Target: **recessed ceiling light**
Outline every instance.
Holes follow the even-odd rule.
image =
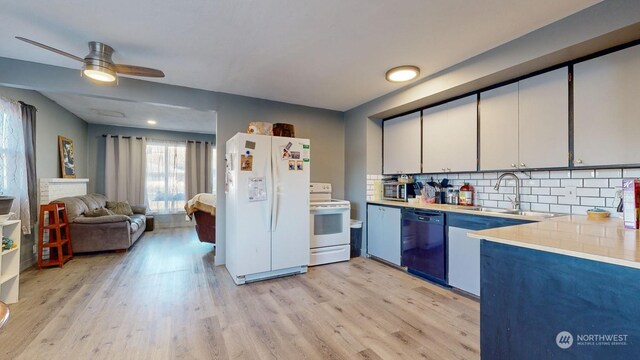
[[[418,67],[410,65],[406,65],[397,67],[391,69],[386,72],[386,79],[391,82],[403,82],[411,80],[415,78],[419,75],[420,71]]]
[[[154,120],[147,120],[147,123],[151,125],[154,125],[158,123]]]

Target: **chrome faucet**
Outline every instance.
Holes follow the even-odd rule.
[[[520,210],[520,179],[514,173],[510,172],[506,172],[499,176],[495,185],[494,188],[497,192],[499,190],[501,183],[504,177],[510,176],[511,177],[515,180],[516,184],[516,189],[515,198],[513,199],[510,197],[506,197],[511,201],[513,210]]]

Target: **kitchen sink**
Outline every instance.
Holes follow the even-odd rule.
[[[526,216],[547,217],[552,217],[561,216],[562,214],[553,213],[539,212],[530,211],[516,210],[510,210],[506,213],[510,214]]]
[[[563,214],[541,212],[518,210],[507,209],[486,207],[473,207],[468,209],[469,210],[482,212],[507,214],[525,216],[541,217],[546,218],[560,216]]]
[[[472,207],[474,208],[469,208],[468,210],[484,212],[495,213],[511,213],[513,210],[497,208],[483,207]]]

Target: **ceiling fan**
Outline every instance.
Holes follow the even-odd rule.
[[[114,53],[114,49],[108,45],[100,42],[92,41],[88,43],[89,47],[89,54],[82,58],[55,48],[48,46],[26,38],[16,36],[17,39],[42,48],[84,63],[81,74],[100,82],[114,82],[117,78],[117,74],[131,75],[134,76],[163,78],[166,75],[160,70],[144,67],[131,65],[115,64],[112,59],[112,54]]]

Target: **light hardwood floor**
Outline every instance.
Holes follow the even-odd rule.
[[[148,232],[129,252],[120,254],[111,253],[76,257],[62,269],[28,270],[21,275],[20,302],[11,306],[11,320],[0,333],[0,359],[348,359],[479,359],[479,303],[369,259],[358,258],[348,262],[311,268],[307,274],[277,279],[236,287],[223,266],[213,266],[212,246],[198,242],[193,228]]]

